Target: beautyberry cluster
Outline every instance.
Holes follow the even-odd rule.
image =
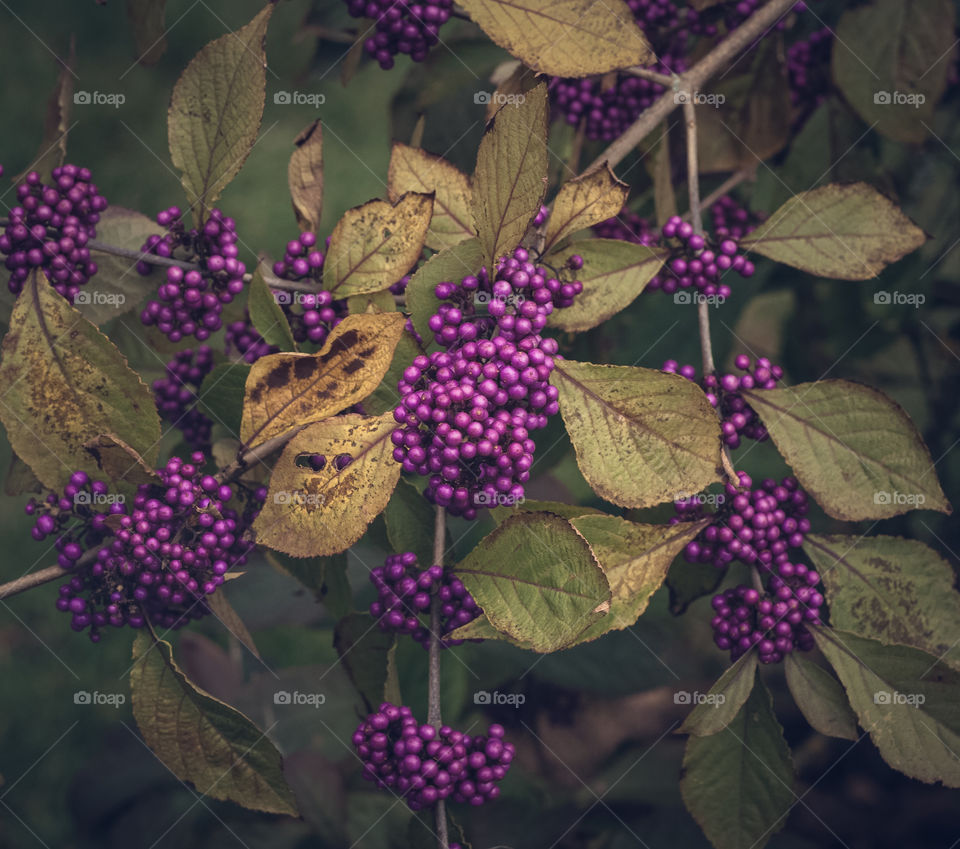
[[[142,324],[158,327],[173,343],[192,335],[202,342],[222,326],[221,314],[223,305],[230,303],[244,288],[245,264],[238,259],[237,236],[234,220],[215,208],[202,228],[186,230],[179,207],[172,207],[157,214],[157,223],[166,229],[164,234],[150,236],[140,250],[162,257],[180,259],[197,264],[199,268],[186,270],[178,266],[166,267],[166,282],[158,288],[158,300],[151,300],[141,314]],[[149,274],[151,267],[149,259],[138,262],[137,269],[142,274]]]
[[[594,225],[593,230],[597,238],[615,239],[652,247],[659,240],[659,231],[651,221],[624,207],[619,214]]]
[[[830,69],[830,59],[833,46],[833,33],[827,26],[813,32],[806,38],[792,44],[787,51],[787,64],[792,104],[798,111],[798,120],[803,120],[818,106],[824,101],[831,86]]]
[[[8,221],[0,238],[0,252],[6,256],[4,265],[11,273],[8,285],[12,293],[19,294],[31,270],[41,267],[55,289],[71,303],[80,289],[97,271],[97,265],[90,258],[88,242],[96,237],[96,226],[108,203],[92,181],[89,169],[67,164],[52,170],[52,185],[45,185],[36,171],[29,172],[16,190],[17,204],[8,213]]]
[[[376,33],[364,42],[364,50],[386,70],[393,67],[395,54],[407,54],[416,62],[424,61],[430,48],[436,44],[440,27],[450,19],[454,0],[347,0],[348,13],[353,17],[370,19],[374,22]]]
[[[441,619],[440,634],[445,635],[477,618],[482,611],[460,580],[438,564],[421,570],[414,552],[390,555],[384,565],[371,570],[370,578],[378,592],[378,599],[370,605],[370,614],[377,620],[380,630],[410,635],[425,647],[429,644],[430,632],[420,615],[429,615],[432,598],[439,594],[441,603],[440,612]],[[446,647],[461,644],[463,640],[443,640],[440,645]]]
[[[720,413],[722,437],[724,444],[731,448],[738,448],[742,437],[763,441],[768,438],[768,432],[753,409],[739,393],[739,389],[773,389],[784,374],[781,366],[773,365],[769,359],[761,357],[754,362],[749,356],[742,354],[735,358],[735,367],[744,374],[708,375],[700,382],[710,403]],[[668,360],[663,365],[662,370],[669,373],[676,373],[692,381],[696,379],[696,369],[691,365],[679,366],[675,360]]]
[[[755,212],[738,203],[732,195],[723,195],[709,208],[712,224],[712,232],[715,239],[731,239],[738,242],[754,230],[767,217],[765,213]]]
[[[519,248],[499,261],[493,281],[484,269],[457,282],[445,281],[436,285],[435,295],[442,303],[428,322],[438,341],[446,350],[416,357],[397,385],[403,401],[393,412],[399,427],[393,432],[394,456],[406,471],[429,476],[426,498],[457,515],[474,518],[478,506],[514,503],[523,497],[536,446],[529,433],[546,426],[548,417],[558,412],[557,389],[548,383],[558,348],[556,341],[539,335],[553,309],[569,306],[583,287],[579,280],[564,282],[548,270],[532,262],[527,249]],[[581,257],[571,257],[569,272],[582,268]]]
[[[382,703],[377,712],[370,714],[358,727],[352,739],[363,764],[363,778],[404,798],[410,808],[415,811],[435,805],[438,801],[446,799],[478,806],[499,796],[498,782],[506,775],[515,753],[514,745],[504,740],[504,728],[496,723],[490,726],[486,735],[471,736],[446,726],[437,727],[417,722],[409,707]]]
[[[166,364],[165,376],[154,381],[152,385],[156,405],[160,416],[182,431],[184,441],[194,449],[207,449],[211,441],[212,421],[197,408],[197,393],[204,379],[213,367],[213,352],[209,346],[203,345],[195,349],[187,349],[177,352],[173,359]]]
[[[243,564],[252,546],[246,534],[266,495],[266,487],[243,491],[246,501],[242,514],[227,505],[234,496],[233,488],[200,471],[205,456],[197,451],[187,463],[174,456],[158,472],[158,482],[140,485],[130,507],[120,494],[111,494],[104,482],[92,481],[84,471],[75,471],[61,496],[51,492],[43,502],[28,501],[26,512],[37,517],[31,534],[38,542],[54,535],[59,565],[73,574],[60,588],[57,609],[71,614],[74,631],[90,630],[90,639],[97,643],[105,626],[142,628],[148,622],[161,628],[177,628],[210,612],[203,600],[221,585],[228,570]]]
[[[278,347],[268,344],[253,325],[250,319],[249,312],[245,310],[243,319],[232,322],[226,326],[226,354],[229,356],[234,352],[246,362],[252,364],[262,357],[279,351]]]

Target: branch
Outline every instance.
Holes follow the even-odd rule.
[[[0,599],[4,599],[29,589],[63,577],[71,573],[57,565],[54,565],[25,575],[7,583],[0,585]]]
[[[627,68],[625,72],[632,75],[658,84],[669,89],[674,85],[674,81],[680,78],[675,75],[674,76],[659,73],[640,66]]]
[[[770,0],[767,4],[753,14],[743,25],[736,29],[699,62],[672,82],[676,90],[668,91],[650,107],[588,167],[587,171],[592,171],[606,162],[613,168],[670,114],[680,105],[676,96],[678,92],[695,93],[738,55],[748,48],[795,5],[796,0]]]
[[[438,592],[433,598],[431,605],[430,636],[428,662],[429,675],[428,684],[428,723],[439,729],[442,723],[440,698],[441,694],[440,649],[440,612],[441,600]],[[445,509],[438,505],[436,509],[433,555],[433,565],[443,566],[445,539]],[[442,799],[437,802],[435,811],[437,836],[439,849],[448,849],[448,836],[445,803]]]
[[[719,186],[701,201],[701,210],[709,209],[723,196],[727,194],[734,188],[744,181],[755,178],[757,167],[755,163],[736,172],[729,177]],[[686,221],[691,221],[692,210],[688,210],[682,217]]]

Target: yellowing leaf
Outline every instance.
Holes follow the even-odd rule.
[[[443,158],[400,143],[395,143],[392,150],[388,175],[389,198],[394,202],[406,192],[434,193],[433,213],[426,239],[426,245],[433,250],[439,251],[475,236],[471,208],[472,192],[469,177]]]
[[[632,12],[624,0],[466,0],[460,4],[494,42],[538,72],[557,76],[580,77],[632,66],[652,64],[655,57],[643,33],[637,25]]]
[[[0,415],[15,453],[23,459],[48,489],[62,489],[74,470],[82,469],[95,476],[101,471],[84,445],[104,433],[114,433],[153,466],[157,459],[160,423],[151,393],[111,341],[67,303],[38,272],[30,275],[15,305],[7,334],[3,339],[0,366]]]
[[[288,184],[295,215],[302,230],[314,232],[318,229],[322,211],[323,189],[323,150],[321,121],[318,119],[305,128],[294,140],[295,149],[288,162]]]
[[[619,506],[641,508],[675,499],[681,492],[696,492],[720,478],[720,431],[718,418],[701,390],[688,380],[656,370],[624,366],[613,366],[558,360],[549,381],[558,388],[561,413],[576,451],[578,466],[596,493]]]
[[[254,363],[247,378],[240,438],[249,447],[259,444],[292,428],[324,419],[363,399],[377,387],[391,363],[394,350],[403,332],[405,320],[401,313],[348,315],[329,335],[323,348],[316,354],[280,353],[262,357]]]
[[[847,185],[832,184],[795,195],[740,242],[743,248],[822,277],[850,280],[860,280],[875,277],[886,266],[921,246],[926,240],[925,234],[889,200],[864,182]]]
[[[199,793],[213,799],[231,801],[250,809],[295,817],[299,815],[294,795],[284,779],[281,755],[266,735],[243,714],[193,684],[174,661],[170,644],[161,640],[154,643],[149,632],[141,631],[134,642],[133,653],[134,665],[130,672],[133,713],[147,746],[180,779],[194,785]]]
[[[541,83],[525,93],[522,102],[503,106],[492,119],[480,144],[473,182],[473,213],[475,228],[482,246],[485,264],[492,269],[495,260],[518,246],[539,209],[546,189],[548,155],[546,146],[548,105],[546,84]]]
[[[353,414],[335,417],[309,425],[287,444],[272,473],[267,501],[254,524],[257,542],[295,557],[312,557],[340,553],[358,541],[371,521],[385,508],[400,476],[401,465],[393,459],[393,447],[390,437],[396,425],[391,412],[379,417],[365,417]],[[321,454],[327,460],[320,472],[296,462],[299,456]],[[337,457],[347,455],[352,459],[344,468],[338,469]]]
[[[249,24],[206,45],[188,65],[175,86],[168,115],[168,136],[173,165],[182,172],[182,181],[189,204],[201,221],[228,183],[238,173],[256,141],[264,107],[266,62],[264,46],[267,28],[274,5],[270,2]]]
[[[415,265],[421,254],[431,219],[434,203],[433,194],[408,192],[394,205],[382,200],[373,200],[347,211],[333,230],[324,268],[325,285],[339,297],[376,292],[387,288],[399,280]]]
[[[547,252],[565,237],[619,214],[627,198],[629,186],[618,179],[608,165],[604,164],[602,168],[590,172],[583,176],[569,181],[562,186],[553,202],[552,211],[547,223],[543,253]]]

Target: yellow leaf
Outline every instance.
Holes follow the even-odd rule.
[[[294,141],[296,148],[290,158],[288,165],[288,183],[295,215],[302,230],[314,231],[318,229],[322,211],[323,189],[323,151],[321,121],[317,119],[303,130]]]
[[[545,244],[542,252],[547,252],[563,238],[619,214],[627,198],[629,186],[618,179],[607,164],[583,176],[569,181],[562,186],[555,198],[545,233]]]

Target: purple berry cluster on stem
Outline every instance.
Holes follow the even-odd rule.
[[[262,357],[271,354],[279,352],[279,348],[268,343],[254,327],[249,315],[249,311],[245,309],[243,319],[239,319],[227,325],[225,333],[226,341],[225,351],[228,357],[235,352],[244,362],[252,364]]]
[[[428,626],[431,603],[435,595],[440,597],[440,637],[444,636],[476,619],[482,611],[459,579],[442,566],[434,565],[426,569],[421,569],[413,552],[390,555],[382,566],[371,570],[370,578],[378,592],[378,599],[370,605],[370,614],[376,619],[381,630],[410,636],[426,648],[429,644],[430,634]],[[441,648],[462,644],[463,640],[440,639]]]
[[[41,268],[53,287],[71,303],[80,290],[97,271],[97,264],[91,260],[88,242],[96,237],[96,226],[108,203],[91,180],[91,171],[69,163],[52,170],[52,185],[45,185],[36,171],[29,172],[21,185],[16,188],[17,204],[8,213],[8,221],[0,237],[0,252],[6,257],[4,265],[11,273],[8,286],[13,295],[19,294],[31,270]]]
[[[499,796],[498,782],[506,775],[515,753],[514,745],[504,740],[504,728],[496,723],[490,726],[486,735],[470,736],[445,725],[438,728],[418,721],[409,708],[384,702],[359,725],[352,739],[363,765],[362,776],[380,788],[389,790],[405,800],[410,808],[415,811],[430,807],[445,799],[478,806]]]
[[[425,61],[429,50],[439,42],[439,29],[450,19],[454,0],[347,0],[347,7],[350,15],[357,18],[367,18],[374,22],[375,33],[364,41],[364,50],[386,70],[394,66],[394,56],[401,54],[409,55],[414,62]]]
[[[510,256],[499,259],[493,281],[484,269],[457,282],[444,281],[436,285],[435,294],[441,304],[428,323],[443,351],[417,356],[397,384],[402,400],[393,414],[399,426],[393,434],[394,456],[407,472],[429,476],[425,497],[456,515],[473,519],[479,506],[515,503],[524,497],[524,485],[529,479],[535,445],[529,434],[546,426],[549,417],[558,411],[557,390],[548,383],[558,348],[556,341],[539,335],[554,308],[568,307],[583,288],[579,280],[563,282],[553,273],[531,261],[528,250],[517,247]],[[571,257],[570,274],[583,266],[581,257]]]
[[[166,364],[164,377],[155,380],[152,385],[155,402],[161,418],[170,422],[181,431],[185,442],[193,449],[206,450],[210,446],[213,421],[197,408],[197,393],[204,379],[213,368],[213,352],[209,346],[202,345],[195,349],[187,349],[177,352],[173,359]]]

